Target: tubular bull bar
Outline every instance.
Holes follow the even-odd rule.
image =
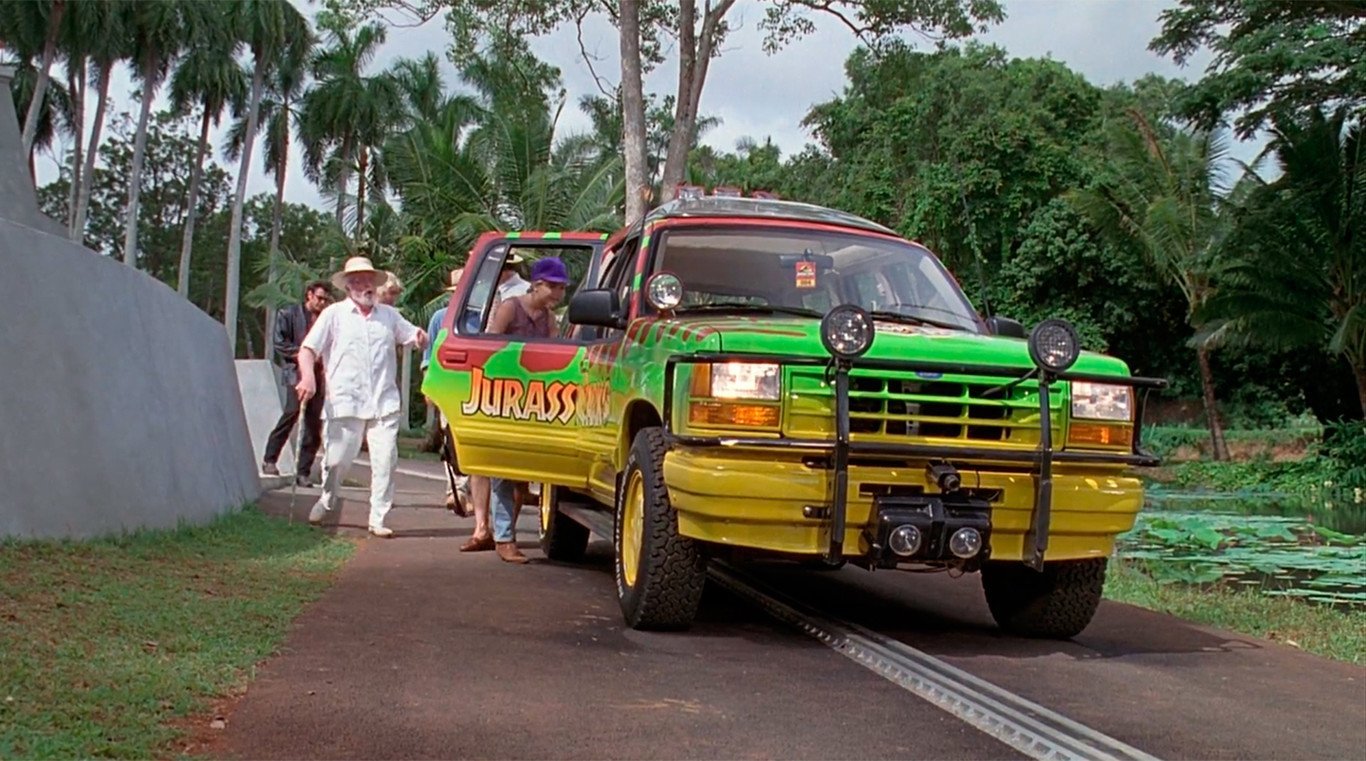
[[[952,363],[854,358],[792,358],[764,354],[715,352],[670,356],[665,363],[663,431],[670,444],[692,447],[749,447],[829,454],[834,475],[834,492],[831,499],[831,532],[827,560],[833,564],[842,558],[846,524],[849,459],[853,455],[879,455],[931,460],[983,460],[1030,465],[1035,484],[1035,500],[1031,512],[1031,526],[1025,537],[1026,565],[1041,571],[1048,542],[1052,502],[1052,463],[1160,465],[1160,458],[1142,449],[1140,439],[1141,423],[1148,390],[1166,388],[1167,380],[1158,378],[1102,375],[1075,372],[1051,373],[1041,369]],[[1037,375],[1041,417],[1039,446],[1032,450],[1003,450],[980,446],[952,446],[850,441],[850,372],[855,369],[919,373],[997,377],[1018,383]],[[675,370],[679,364],[751,362],[793,366],[823,366],[834,383],[836,406],[836,433],[834,441],[817,439],[679,435],[673,423]],[[1146,393],[1134,395],[1134,433],[1130,453],[1054,451],[1050,402],[1051,385],[1058,381],[1078,381],[1130,386]]]

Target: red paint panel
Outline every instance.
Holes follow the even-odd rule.
[[[490,357],[508,346],[508,340],[462,340],[457,338],[448,341],[441,346],[438,352],[438,361],[443,368],[449,370],[468,370],[474,367],[483,367]]]
[[[520,365],[527,371],[533,373],[556,372],[569,368],[577,356],[580,346],[569,344],[555,344],[532,342],[522,345],[520,357]]]

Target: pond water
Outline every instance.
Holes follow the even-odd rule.
[[[1152,489],[1133,530],[1119,537],[1118,556],[1144,562],[1149,572],[1159,580],[1191,584],[1215,584],[1253,589],[1267,595],[1286,596],[1339,607],[1366,609],[1366,502],[1357,491],[1312,499],[1249,493],[1195,493]]]

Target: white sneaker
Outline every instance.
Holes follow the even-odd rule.
[[[369,529],[370,533],[379,538],[388,538],[392,537],[394,533],[392,529],[383,526],[375,527],[371,526]]]
[[[319,525],[330,511],[325,502],[320,498],[311,509],[308,520],[310,524]]]

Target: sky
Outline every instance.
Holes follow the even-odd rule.
[[[737,141],[745,136],[760,142],[769,137],[789,156],[813,139],[799,123],[811,106],[839,96],[845,84],[843,64],[858,42],[840,22],[822,14],[814,14],[815,32],[771,55],[762,50],[763,33],[758,27],[764,5],[760,0],[739,0],[728,16],[735,30],[724,43],[724,52],[710,67],[701,105],[701,112],[721,120],[702,140],[721,150],[733,150]],[[1206,53],[1197,54],[1184,68],[1146,49],[1149,42],[1160,31],[1158,17],[1174,0],[1004,0],[1007,19],[977,38],[1001,46],[1013,57],[1046,57],[1061,61],[1098,86],[1133,81],[1149,73],[1192,80],[1200,76],[1211,57]],[[532,43],[535,54],[560,68],[567,95],[559,125],[560,135],[589,129],[590,121],[576,106],[580,97],[599,90],[581,54],[576,30],[571,25]],[[449,85],[458,81],[453,67],[444,59],[449,39],[440,17],[415,27],[411,19],[390,11],[387,19],[408,25],[390,27],[387,40],[371,67],[378,72],[402,57],[418,57],[430,50],[441,56]],[[614,28],[603,19],[588,21],[582,40],[598,73],[614,85],[618,78],[617,40]],[[286,187],[288,201],[324,207],[320,194],[302,177],[295,149]],[[675,91],[677,68],[669,61],[646,77],[645,90],[665,94]],[[111,88],[119,108],[136,114],[131,73],[125,68],[118,71]],[[258,156],[252,163],[248,184],[248,195],[274,191],[273,181],[262,170]],[[38,161],[38,181],[41,186],[58,176],[55,160],[45,156]],[[1260,147],[1257,143],[1235,144],[1234,157],[1249,160]],[[220,147],[225,129],[218,129],[210,139]],[[319,7],[293,0],[306,14]],[[219,156],[218,160],[235,177],[237,168]],[[158,96],[157,109],[165,106],[165,93]]]

